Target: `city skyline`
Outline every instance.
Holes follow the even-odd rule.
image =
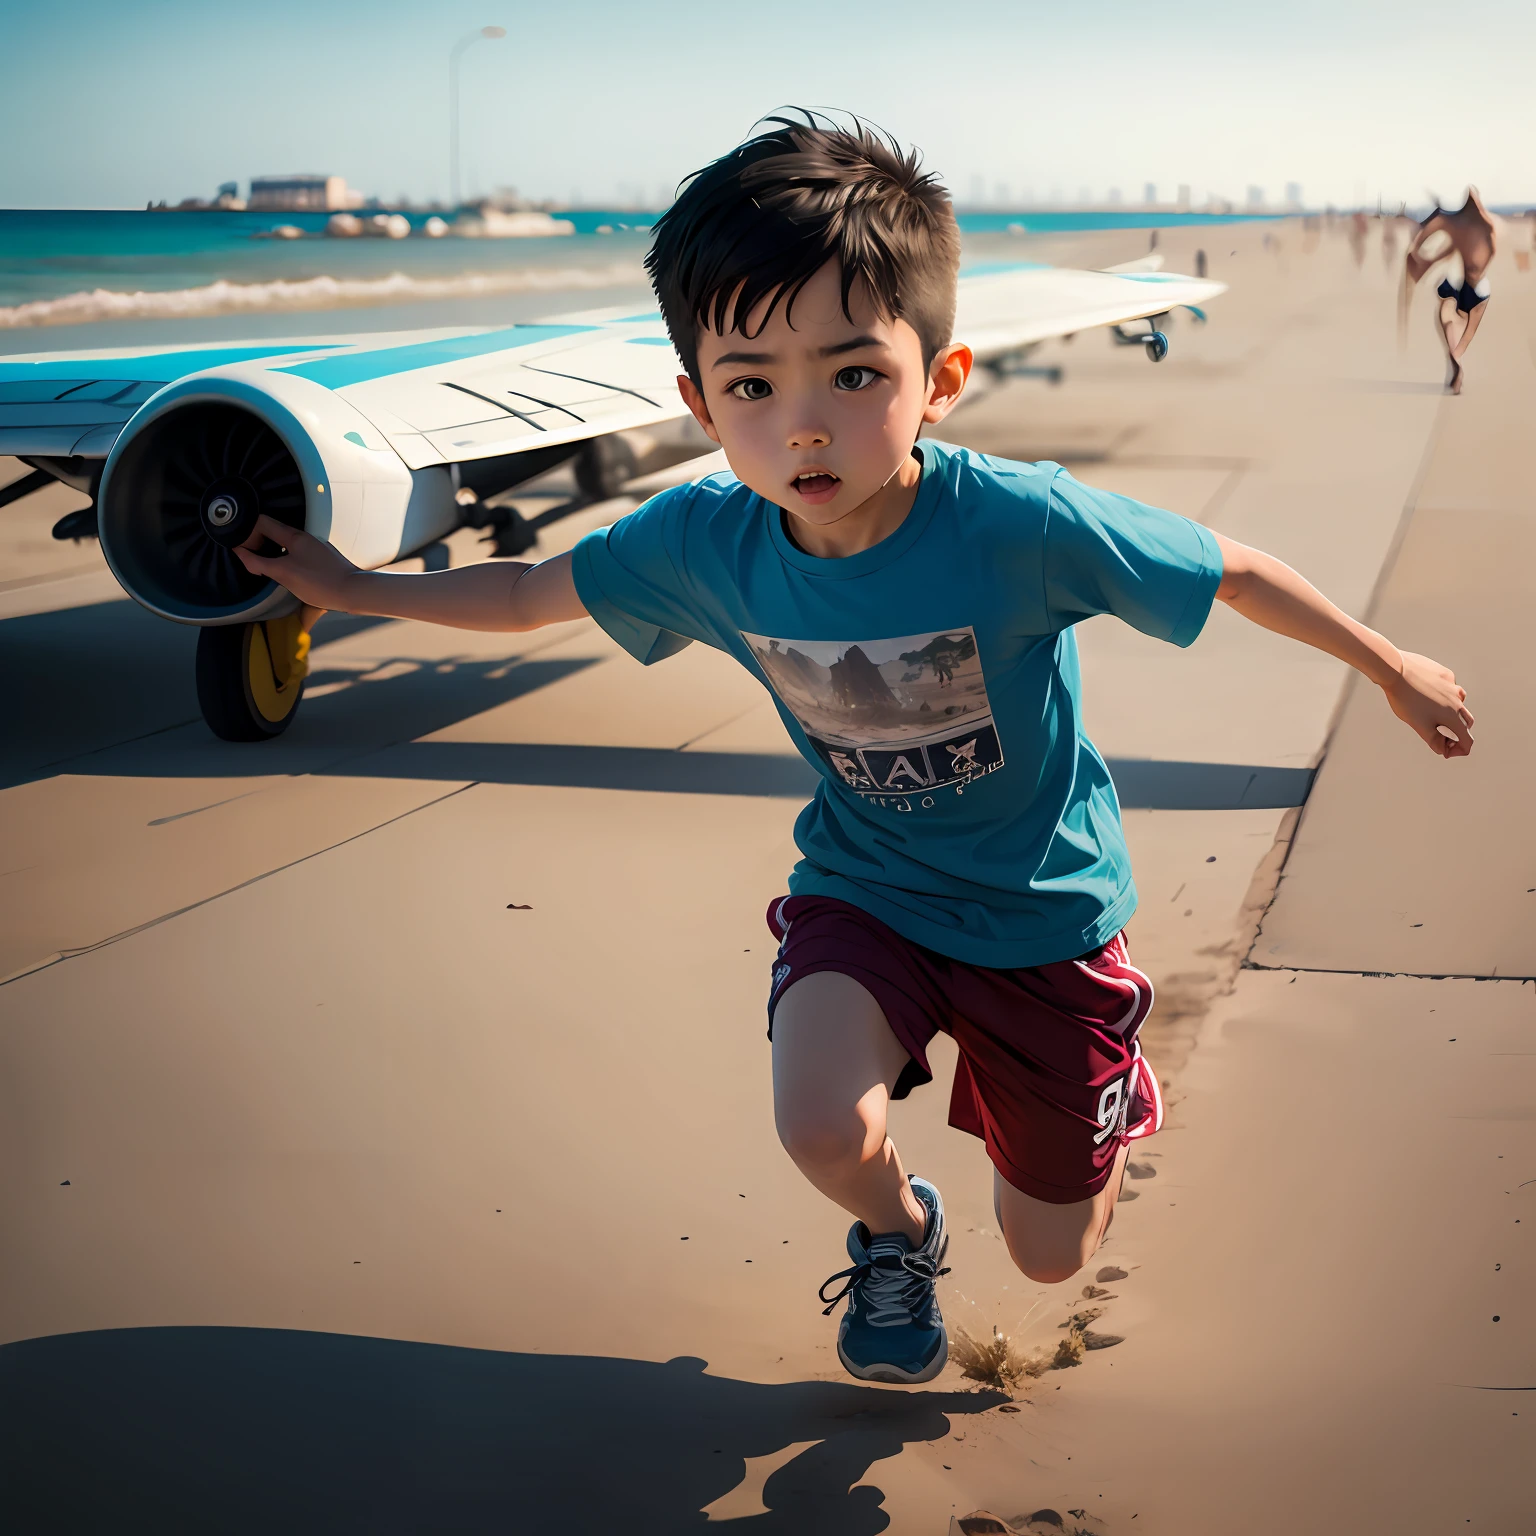
[[[1171,204],[1182,184],[1198,208],[1214,195],[1244,208],[1254,187],[1282,207],[1288,182],[1300,184],[1310,205],[1422,204],[1430,192],[1452,200],[1471,179],[1492,203],[1536,199],[1536,178],[1524,150],[1527,47],[1506,47],[1480,60],[1478,87],[1458,104],[1455,133],[1426,104],[1426,90],[1441,79],[1442,11],[1418,0],[1330,8],[1304,0],[1281,17],[1237,15],[1209,0],[1173,0],[1153,14],[1118,0],[1070,10],[975,3],[937,27],[928,9],[900,0],[870,18],[782,0],[766,28],[757,17],[722,12],[701,30],[697,10],[668,0],[640,10],[597,0],[530,15],[501,0],[431,6],[413,0],[343,1],[324,10],[273,0],[258,13],[216,12],[179,0],[128,10],[95,0],[67,2],[13,17],[7,36],[16,70],[0,105],[0,129],[25,150],[0,165],[0,206],[141,208],[150,200],[211,197],[222,182],[296,170],[325,171],[384,201],[445,199],[448,191],[448,53],[455,41],[484,24],[505,25],[509,36],[469,48],[462,59],[463,179],[467,197],[512,185],[530,199],[656,206],[690,171],[747,134],[758,117],[789,101],[858,111],[922,150],[962,203],[984,207],[1083,202],[1139,204],[1149,183]],[[1501,32],[1536,43],[1536,8],[1494,0]]]

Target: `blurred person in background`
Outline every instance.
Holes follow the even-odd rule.
[[[1443,277],[1438,287],[1438,321],[1447,353],[1449,368],[1445,389],[1459,395],[1464,381],[1463,358],[1481,322],[1490,292],[1487,271],[1497,250],[1497,220],[1487,211],[1476,188],[1470,186],[1462,208],[1449,213],[1437,205],[1420,224],[1408,247],[1400,296],[1400,328],[1404,327],[1414,286],[1434,267],[1452,255],[1460,259],[1462,269],[1460,286]],[[1442,236],[1432,254],[1425,255],[1425,248],[1435,236]]]

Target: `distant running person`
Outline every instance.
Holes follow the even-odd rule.
[[[1439,299],[1438,321],[1447,353],[1449,372],[1446,387],[1450,393],[1460,394],[1465,374],[1461,362],[1481,322],[1490,291],[1486,272],[1497,250],[1497,222],[1484,205],[1475,187],[1470,187],[1463,207],[1452,213],[1436,207],[1420,225],[1407,250],[1400,308],[1404,319],[1414,285],[1438,263],[1454,253],[1462,263],[1462,279],[1459,287],[1446,278],[1440,281],[1437,291]],[[1437,233],[1446,236],[1450,244],[1425,257],[1423,247]]]

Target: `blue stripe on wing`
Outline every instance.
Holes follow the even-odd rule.
[[[332,349],[334,343],[267,346],[230,346],[98,359],[82,353],[36,362],[0,361],[0,383],[46,380],[172,380],[191,373],[230,364]]]
[[[332,389],[336,389],[396,374],[453,362],[600,329],[590,325],[551,325],[525,324],[498,330],[374,350],[364,350],[287,366],[280,371],[291,372]]]

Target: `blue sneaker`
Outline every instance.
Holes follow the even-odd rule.
[[[848,1304],[839,1328],[837,1347],[843,1366],[857,1379],[898,1384],[925,1383],[939,1374],[948,1359],[948,1340],[935,1291],[936,1279],[949,1271],[941,1266],[948,1243],[942,1199],[936,1187],[922,1178],[910,1177],[911,1189],[929,1213],[923,1241],[916,1249],[902,1233],[871,1234],[861,1221],[851,1227],[846,1244],[854,1266],[829,1278],[819,1292],[827,1316],[845,1296]],[[824,1291],[838,1279],[847,1282],[830,1300]]]

